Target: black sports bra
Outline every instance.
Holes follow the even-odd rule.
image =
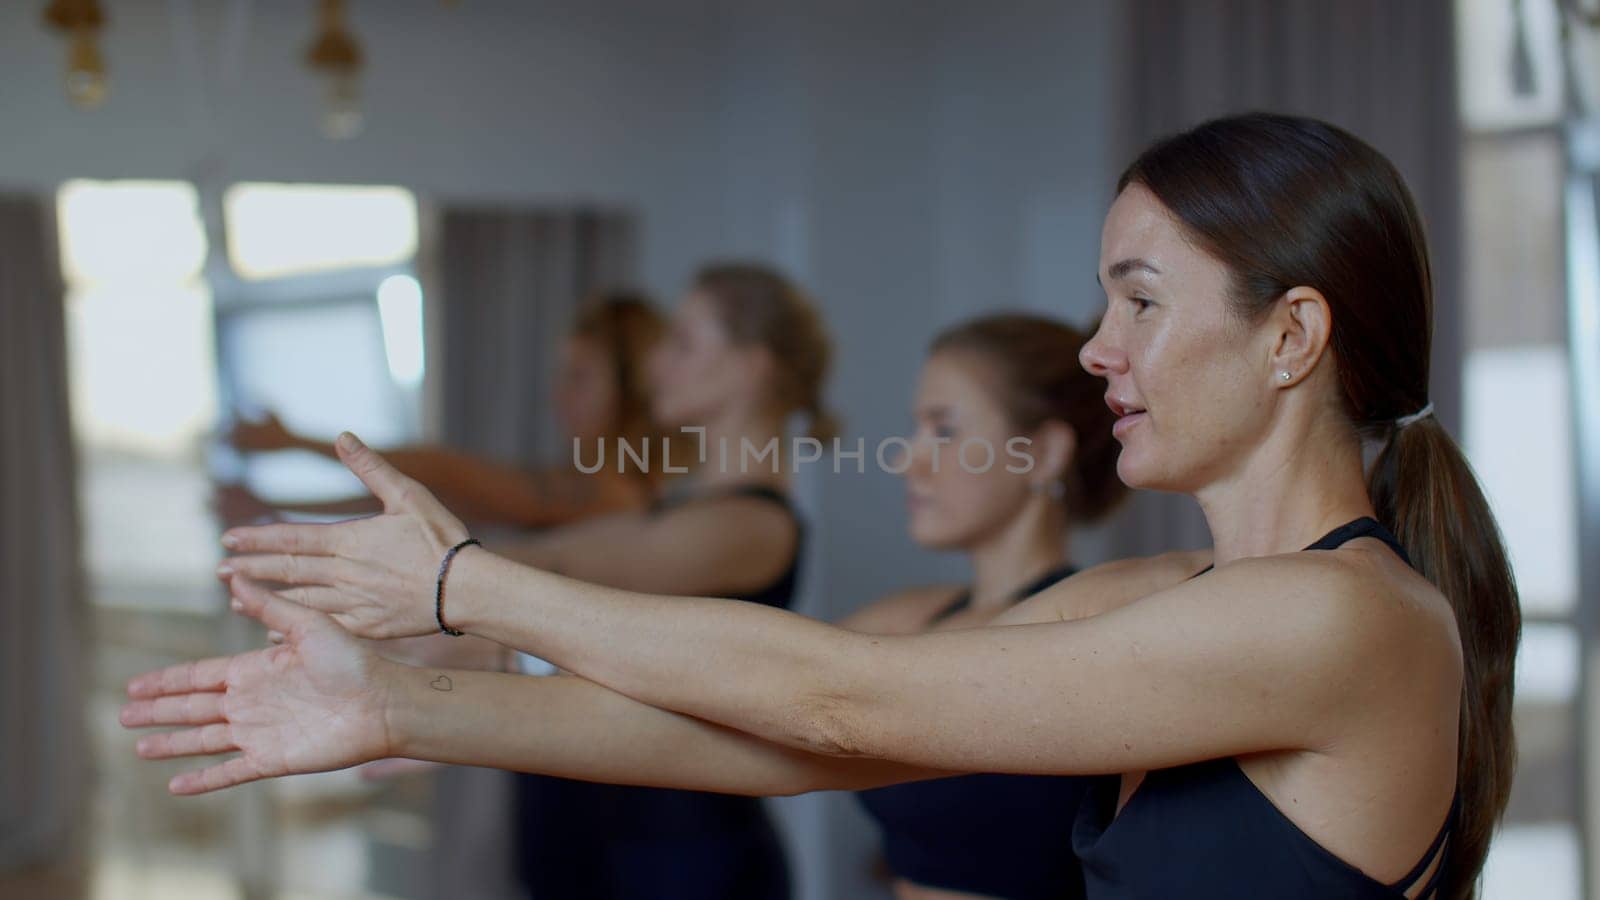
[[[1076,860],[1068,850],[1074,818],[1082,798],[1094,779],[1088,777],[999,774],[971,774],[895,785],[858,792],[857,799],[881,827],[884,854],[895,875],[922,886],[1013,900],[1076,900],[1083,897],[1083,879]],[[1075,569],[1065,566],[1046,573],[1013,595],[1015,601],[1023,600],[1074,574]],[[970,591],[965,591],[930,621],[936,623],[970,604]]]
[[[1393,884],[1382,884],[1321,846],[1284,815],[1250,780],[1233,756],[1149,772],[1118,814],[1119,776],[1099,778],[1081,806],[1074,829],[1073,846],[1082,864],[1088,898],[1125,900],[1289,898],[1300,900],[1395,900],[1420,883],[1419,900],[1437,897],[1448,852],[1447,839],[1458,814],[1459,793],[1431,846],[1408,876]],[[1305,549],[1332,549],[1359,537],[1379,538],[1410,564],[1406,553],[1394,536],[1373,518],[1365,517],[1339,527]],[[1424,882],[1423,877],[1437,857],[1438,864]]]
[[[774,581],[759,590],[742,593],[728,592],[707,592],[714,595],[788,609],[793,602],[806,535],[805,522],[786,495],[774,488],[764,485],[746,484],[700,494],[663,495],[650,506],[649,514],[653,515],[694,502],[735,496],[761,499],[780,505],[795,523],[796,541],[788,566]]]
[[[1051,569],[1011,595],[1012,603],[1019,602],[1047,589],[1076,573],[1078,569],[1068,564]],[[927,623],[929,627],[948,618],[971,606],[972,596],[970,588],[963,590],[946,606],[934,615]]]

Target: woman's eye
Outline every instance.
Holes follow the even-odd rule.
[[[933,428],[934,435],[939,438],[948,439],[953,439],[956,433],[956,429],[952,426],[946,425],[938,425]]]
[[[1153,301],[1139,296],[1133,296],[1129,299],[1135,304],[1136,312],[1143,312],[1154,305]]]

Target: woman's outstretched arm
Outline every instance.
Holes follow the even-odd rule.
[[[418,445],[390,449],[384,455],[396,469],[423,484],[449,506],[471,520],[531,529],[560,525],[597,515],[641,509],[649,500],[651,487],[643,481],[605,469],[589,475],[567,466],[527,470],[442,446]],[[302,450],[339,461],[340,453],[334,443],[303,436],[287,428],[274,414],[268,413],[261,422],[239,422],[230,434],[229,441],[242,451]],[[376,505],[369,497],[335,501],[284,501],[271,504],[280,509],[317,514],[364,514],[376,511]]]
[[[400,757],[528,771],[587,780],[754,795],[783,795],[822,789],[854,789],[951,774],[880,761],[839,759],[813,755],[683,715],[654,708],[575,676],[533,677],[471,671],[417,668],[383,660],[320,613],[260,594],[260,601],[244,609],[283,635],[282,645],[235,656],[176,666],[132,679],[121,721],[128,727],[180,726],[186,730],[141,737],[137,752],[152,759],[238,752],[229,760],[174,777],[169,787],[176,794],[200,793],[262,778],[336,769],[384,758]]]
[[[1446,656],[1457,652],[1431,605],[1409,602],[1383,567],[1390,557],[1358,549],[1244,560],[1093,618],[902,636],[858,635],[780,610],[721,601],[662,597],[599,587],[531,569],[469,547],[449,575],[445,610],[455,626],[529,652],[643,702],[722,724],[813,753],[886,759],[944,770],[1072,774],[1134,771],[1267,750],[1323,750],[1349,736],[1347,725],[1384,700],[1384,685],[1429,678],[1441,697],[1454,696]],[[386,505],[385,516],[332,526],[276,525],[230,531],[233,548],[270,555],[229,561],[236,571],[303,585],[285,596],[330,612],[361,634],[379,637],[423,633],[435,628],[432,588],[438,557],[465,533],[457,519],[374,453],[347,437],[345,460]],[[235,578],[236,595],[260,588]]]

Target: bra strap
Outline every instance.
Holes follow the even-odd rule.
[[[969,606],[971,601],[971,593],[969,589],[960,592],[952,602],[929,619],[927,625],[931,626],[952,616]]]
[[[1410,872],[1389,887],[1403,892],[1418,880],[1438,856],[1438,865],[1418,896],[1419,900],[1435,890],[1444,867],[1444,859],[1440,852],[1448,839],[1459,813],[1460,795],[1458,791],[1453,798],[1452,803],[1444,822],[1435,838],[1418,863]]]
[[[1354,520],[1338,527],[1304,549],[1306,551],[1336,549],[1351,540],[1362,537],[1373,537],[1383,542],[1409,566],[1411,562],[1409,555],[1394,535],[1384,526],[1374,518],[1366,516]],[[1194,578],[1212,571],[1213,566],[1209,565],[1190,578]]]
[[[1014,593],[1011,598],[1012,603],[1019,602],[1054,585],[1077,572],[1074,566],[1067,564],[1050,570]],[[930,626],[946,619],[969,606],[972,598],[970,587],[964,590],[947,606],[934,615],[928,622]]]
[[[1373,517],[1364,516],[1336,528],[1305,549],[1308,550],[1326,550],[1336,548],[1351,540],[1362,537],[1372,537],[1378,539],[1387,545],[1407,564],[1411,563],[1409,556],[1399,541],[1389,530]]]

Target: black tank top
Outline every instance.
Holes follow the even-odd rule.
[[[1255,786],[1233,756],[1149,772],[1118,814],[1119,776],[1099,777],[1079,809],[1072,845],[1083,867],[1088,897],[1098,900],[1233,900],[1237,898],[1295,898],[1299,900],[1395,900],[1419,882],[1424,886],[1416,896],[1422,900],[1437,896],[1444,859],[1424,883],[1421,878],[1437,855],[1449,853],[1446,841],[1457,814],[1458,794],[1435,840],[1414,869],[1398,883],[1385,885],[1333,854],[1304,833]],[[1358,537],[1379,538],[1410,565],[1404,549],[1389,531],[1369,516],[1341,526],[1305,549],[1330,550]]]
[[[781,507],[793,520],[796,530],[796,544],[787,567],[774,581],[760,589],[743,593],[728,591],[706,591],[708,596],[719,596],[787,609],[793,603],[805,538],[805,522],[786,495],[776,489],[766,485],[746,484],[700,494],[664,496],[651,505],[649,512],[654,515],[688,504],[727,497],[752,497],[773,503]]]
[[[1070,900],[1083,897],[1083,878],[1075,857],[1068,852],[1076,810],[1093,779],[1084,777],[995,774],[973,774],[890,786],[857,793],[858,800],[882,828],[884,856],[897,876],[923,886],[1015,900]],[[1037,593],[1074,573],[1065,566],[1047,574],[1013,595],[1017,601]],[[932,619],[936,622],[970,605],[970,592],[964,593]]]
[[[517,778],[520,833],[519,875],[533,900],[790,900],[789,876],[782,844],[759,798],[663,788],[592,783],[539,775],[524,775]],[[651,506],[652,514],[693,502],[725,496],[752,496],[778,504],[793,518],[798,534],[788,567],[769,586],[742,595],[723,591],[722,596],[786,609],[792,604],[804,541],[804,522],[783,493],[765,486],[743,485],[717,492],[665,498]]]

